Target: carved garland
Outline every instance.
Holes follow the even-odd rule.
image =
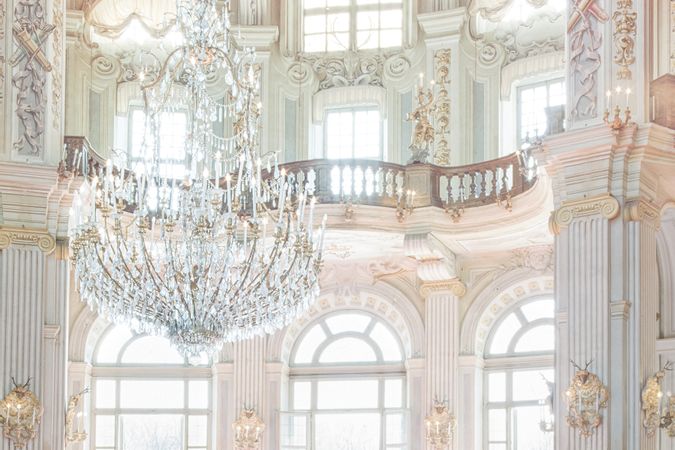
[[[62,110],[61,108],[62,92],[62,74],[61,70],[63,55],[63,36],[64,30],[63,23],[64,13],[62,1],[53,1],[53,24],[55,28],[52,41],[53,53],[53,60],[56,70],[52,72],[52,102],[51,106],[52,114],[52,125],[55,130],[60,130]]]
[[[435,165],[450,166],[450,155],[449,140],[450,130],[449,126],[450,122],[450,101],[449,94],[451,49],[444,49],[436,52],[434,57],[436,84],[438,91],[434,121],[435,125],[436,139],[435,138],[436,145],[434,158]]]
[[[614,57],[614,61],[619,67],[617,74],[617,79],[622,80],[632,80],[632,73],[629,68],[635,61],[634,47],[635,45],[634,37],[636,34],[636,23],[637,13],[632,10],[633,4],[632,0],[618,0],[617,4],[617,8],[612,17],[614,24],[614,42],[616,49],[616,53]]]

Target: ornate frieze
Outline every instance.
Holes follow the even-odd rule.
[[[554,260],[553,245],[540,245],[535,246],[520,248],[513,250],[507,263],[502,265],[501,268],[506,271],[519,268],[524,268],[541,273],[548,272],[552,272]]]
[[[61,126],[62,112],[62,91],[63,87],[62,72],[61,68],[63,63],[63,37],[65,29],[64,26],[64,6],[62,1],[54,1],[52,15],[53,24],[55,28],[53,33],[52,44],[53,62],[56,70],[52,71],[52,101],[51,105],[52,119],[52,125],[55,130],[60,130]]]
[[[289,78],[294,81],[303,83],[308,79],[310,67],[319,81],[319,91],[335,87],[356,86],[362,85],[383,86],[384,78],[398,79],[404,77],[412,65],[407,57],[400,53],[391,54],[377,53],[358,53],[351,50],[339,55],[302,55],[288,67]]]
[[[46,254],[50,254],[56,249],[56,241],[52,235],[46,230],[42,230],[19,228],[14,228],[0,227],[0,251],[8,248],[12,245],[22,245],[37,246],[40,250]]]
[[[572,201],[563,202],[562,206],[552,213],[549,226],[554,234],[558,234],[561,228],[567,226],[575,219],[587,216],[596,215],[600,215],[610,220],[614,218],[619,214],[620,206],[617,200],[610,194],[605,194],[595,197]]]
[[[4,41],[5,37],[5,28],[6,6],[6,0],[0,0],[0,84],[3,88],[0,91],[0,111],[4,111],[4,103],[5,69],[5,45]]]
[[[617,79],[622,80],[632,80],[632,73],[629,67],[635,62],[634,45],[635,47],[636,24],[637,14],[633,9],[632,0],[618,0],[617,4],[617,8],[612,17],[614,24],[614,42],[616,49],[614,61],[619,67],[617,74]]]
[[[569,108],[569,115],[572,120],[585,120],[597,117],[598,101],[598,86],[597,81],[598,71],[602,63],[602,57],[600,50],[603,41],[602,24],[610,18],[597,0],[576,0],[576,4],[571,10],[567,26],[569,49],[568,55],[569,63],[569,84],[568,89],[571,93]]]
[[[43,157],[44,143],[43,138],[45,127],[44,118],[47,100],[45,89],[46,85],[46,73],[52,71],[52,66],[44,52],[44,47],[49,36],[55,30],[55,26],[46,22],[44,6],[40,0],[17,0],[14,10],[13,34],[17,49],[9,62],[11,66],[15,67],[12,78],[12,83],[16,91],[16,112],[19,122],[18,136],[13,144],[14,151],[20,156]]]

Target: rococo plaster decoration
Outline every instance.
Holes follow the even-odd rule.
[[[675,74],[675,0],[671,0],[670,5],[670,48],[671,52],[670,57],[670,72]]]
[[[55,28],[53,33],[52,42],[52,49],[54,66],[58,68],[51,73],[52,88],[52,101],[51,105],[52,117],[52,127],[56,130],[60,130],[62,114],[62,73],[61,69],[63,58],[63,35],[65,31],[64,26],[64,10],[62,1],[54,1],[52,15],[53,24]]]
[[[5,45],[4,41],[5,37],[5,30],[6,4],[6,0],[0,0],[0,86],[5,86]],[[0,110],[4,111],[4,100],[5,88],[0,89]]]
[[[597,109],[598,91],[597,78],[602,59],[600,48],[602,44],[602,36],[601,24],[607,21],[609,17],[596,0],[576,0],[576,6],[572,10],[569,17],[567,28],[569,47],[569,84],[567,88],[571,91],[571,101],[569,107],[571,120],[583,120],[597,117]]]
[[[296,83],[305,83],[310,76],[310,67],[319,82],[318,90],[322,90],[337,87],[368,85],[382,87],[384,78],[399,79],[405,76],[411,67],[411,61],[402,53],[361,53],[353,51],[346,51],[340,55],[324,55],[304,54],[299,56],[289,67],[287,71],[289,78]]]
[[[47,230],[39,230],[20,228],[16,228],[0,227],[0,250],[6,249],[13,245],[37,246],[44,254],[50,254],[56,249],[56,240]]]
[[[437,165],[446,166],[450,166],[450,149],[449,145],[450,131],[450,100],[449,93],[450,77],[451,49],[437,50],[434,56],[434,70],[437,89],[436,106],[434,121],[436,135],[435,144],[434,163]]]
[[[516,249],[511,252],[511,256],[507,263],[500,267],[506,271],[519,268],[524,268],[541,273],[546,272],[552,272],[554,260],[553,245],[541,245],[539,246],[533,246]]]
[[[55,26],[46,22],[44,6],[39,0],[20,0],[15,4],[14,15],[13,34],[18,47],[10,61],[10,65],[16,67],[12,77],[12,84],[17,89],[16,104],[16,111],[19,121],[19,136],[13,144],[14,151],[20,156],[42,157],[44,148],[43,136],[45,129],[44,118],[47,100],[45,91],[46,81],[46,73],[52,71],[52,66],[43,51],[43,47],[51,33],[55,30]]]
[[[632,0],[618,0],[617,4],[617,8],[612,17],[614,24],[614,42],[616,49],[616,53],[614,57],[614,61],[619,67],[617,74],[617,79],[622,80],[632,80],[632,73],[629,67],[635,62],[634,45],[635,47],[636,24],[637,14],[633,9],[633,4]]]

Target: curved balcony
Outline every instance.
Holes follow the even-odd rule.
[[[530,189],[536,180],[536,172],[533,158],[526,153],[518,152],[501,158],[458,167],[445,167],[418,163],[402,165],[373,160],[357,159],[336,160],[318,159],[293,162],[280,165],[295,182],[296,188],[316,197],[321,204],[359,204],[395,208],[399,211],[399,219],[408,209],[429,206],[445,209],[457,221],[465,208],[496,204],[510,210],[512,198]],[[59,167],[59,176],[64,177],[84,173],[89,169],[95,172],[104,165],[104,160],[93,150],[85,137],[66,136],[65,141],[65,157]]]

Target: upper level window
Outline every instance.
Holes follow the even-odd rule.
[[[517,93],[517,131],[518,129],[517,141],[519,149],[527,140],[528,136],[532,139],[538,136],[543,136],[547,129],[547,115],[546,108],[551,107],[565,105],[565,92],[564,79],[555,79],[539,83],[522,86],[518,88]]]
[[[303,5],[304,21],[304,51],[309,52],[324,52],[398,47],[402,45],[403,15],[403,9],[402,0],[305,0]]]
[[[94,356],[94,370],[92,398],[93,417],[91,438],[93,443],[91,448],[97,450],[132,449],[157,450],[207,450],[211,447],[211,389],[209,360],[205,355],[197,366],[191,366],[169,343],[167,339],[161,337],[137,335],[122,326],[110,326],[97,345]]]
[[[170,112],[162,112],[160,118],[160,128],[159,132],[160,140],[160,161],[159,168],[161,176],[176,178],[182,178],[185,174],[185,141],[187,122],[187,113],[183,111],[174,111]],[[153,142],[143,142],[150,133],[146,133],[146,113],[141,109],[133,108],[130,112],[129,135],[129,165],[132,170],[138,171],[140,166],[151,167],[153,158]]]
[[[289,412],[282,414],[281,450],[302,449],[318,449],[327,450],[360,449],[376,450],[407,449],[407,432],[406,387],[402,346],[397,336],[386,323],[365,312],[351,311],[331,315],[313,323],[306,329],[294,348],[291,358]]]
[[[486,377],[487,401],[484,418],[486,422],[485,433],[486,450],[553,450],[552,419],[553,384],[554,380],[553,359],[555,344],[554,319],[554,301],[549,299],[539,299],[532,301],[524,301],[505,313],[491,332],[486,347]]]
[[[376,107],[367,107],[365,108],[346,108],[327,110],[325,117],[325,156],[330,159],[343,159],[358,158],[377,159],[382,158],[382,126],[379,112]]]

